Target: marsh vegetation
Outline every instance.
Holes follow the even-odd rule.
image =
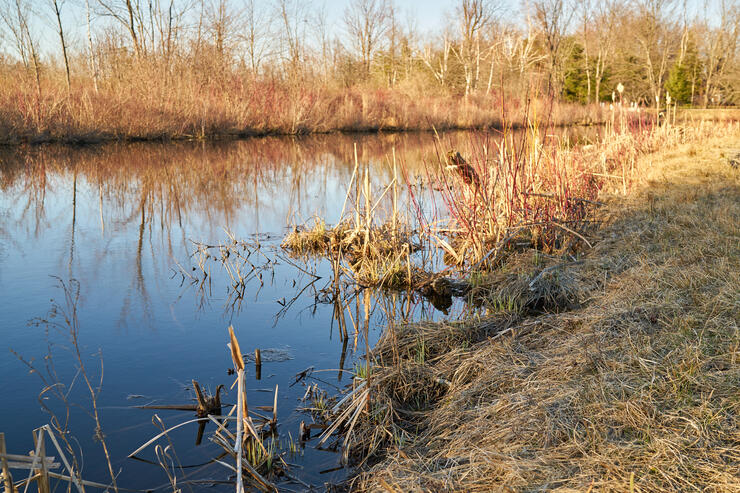
[[[517,19],[494,0],[455,1],[436,30],[415,27],[413,14],[388,0],[349,0],[341,13],[295,0],[153,2],[100,0],[78,3],[0,0],[0,145],[0,190],[0,258],[3,311],[1,339],[15,354],[0,361],[0,395],[12,396],[17,405],[0,407],[0,463],[5,491],[28,487],[124,490],[281,490],[488,491],[504,487],[527,490],[672,491],[690,489],[732,491],[737,486],[738,223],[738,43],[740,12],[734,2],[709,3],[699,13],[670,1],[548,0],[523,3]],[[33,431],[33,454],[21,455]]]
[[[259,489],[299,487],[353,477],[352,487],[370,487],[381,480],[399,489],[436,489],[436,473],[447,475],[445,463],[472,472],[447,484],[465,489],[477,485],[479,462],[441,462],[418,484],[387,463],[437,432],[439,446],[450,442],[434,420],[461,388],[481,379],[516,377],[504,368],[481,363],[489,352],[543,342],[541,338],[579,326],[582,315],[599,309],[602,293],[627,268],[617,246],[624,240],[615,206],[640,190],[648,177],[661,173],[650,164],[657,156],[697,152],[699,142],[729,142],[737,137],[737,123],[661,124],[617,106],[606,127],[581,131],[534,126],[524,131],[287,139],[272,138],[230,143],[130,144],[90,148],[44,147],[5,150],[2,185],[7,208],[3,229],[11,240],[2,257],[18,295],[8,292],[13,326],[47,311],[46,303],[21,298],[49,272],[80,281],[75,291],[51,289],[45,298],[63,299],[54,305],[60,328],[73,319],[75,330],[46,330],[51,367],[33,367],[49,378],[42,392],[45,408],[66,419],[43,433],[68,440],[65,453],[75,465],[76,442],[91,424],[73,403],[98,408],[94,439],[81,441],[86,467],[70,465],[76,476],[92,483],[147,488],[160,481],[173,490],[204,485],[233,490],[234,478],[222,464],[227,456],[242,457],[245,482]],[[81,394],[72,369],[81,366],[62,349],[78,346],[92,382],[101,377],[97,361],[84,356],[101,348],[106,380]],[[665,463],[666,483],[641,475],[635,481],[661,489],[684,479],[702,484],[706,476],[687,476]],[[242,347],[242,359],[223,360],[224,326],[231,324]],[[10,346],[28,363],[38,352],[37,335],[10,339]],[[25,432],[49,421],[36,412],[10,418]],[[641,305],[634,316],[656,325],[668,313]],[[32,399],[30,382],[20,376],[10,390]],[[619,486],[617,479],[586,467],[585,477]],[[15,452],[25,437],[8,429],[5,440]],[[242,392],[227,389],[241,365]],[[537,433],[526,439],[543,447],[563,443],[551,437],[541,444]],[[535,484],[539,479],[520,471],[522,484]],[[723,331],[717,338],[732,347],[733,334]],[[719,165],[732,174],[733,153]],[[244,423],[241,441],[233,432],[236,423]],[[572,340],[563,338],[561,351],[572,351]],[[467,397],[453,413],[469,412]],[[133,365],[127,362],[132,351],[143,356]],[[135,450],[140,461],[124,461]],[[460,174],[461,158],[469,168]]]

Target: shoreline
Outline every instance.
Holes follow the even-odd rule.
[[[687,144],[641,156],[643,179],[627,196],[606,196],[608,223],[596,233],[599,242],[583,254],[582,263],[563,264],[554,283],[578,302],[537,313],[501,311],[481,320],[396,326],[372,351],[377,393],[371,407],[390,409],[387,421],[364,422],[353,440],[356,461],[369,462],[343,485],[351,491],[487,491],[508,487],[527,489],[562,487],[578,489],[670,491],[684,484],[712,486],[718,491],[732,491],[739,478],[728,457],[740,453],[732,437],[740,433],[737,421],[730,418],[737,410],[736,378],[740,375],[738,318],[734,308],[740,288],[740,252],[737,247],[740,219],[740,169],[729,164],[738,150],[736,135]],[[485,295],[491,300],[506,289],[506,282],[517,277],[536,280],[547,268],[529,254],[513,258],[504,270],[511,275],[492,279]],[[360,439],[380,426],[386,436],[378,443]],[[686,427],[686,422],[701,423],[707,416],[728,416],[712,425]],[[683,462],[698,465],[690,470],[680,467]]]
[[[424,133],[465,131],[488,131],[521,130],[529,126],[517,121],[504,125],[498,120],[486,125],[452,125],[446,124],[426,126],[413,126],[407,127],[374,125],[360,126],[353,128],[336,128],[327,130],[307,129],[291,132],[278,129],[264,130],[241,130],[207,133],[201,136],[189,134],[159,134],[155,135],[125,134],[119,135],[103,131],[95,134],[78,134],[55,136],[40,134],[29,137],[17,137],[10,140],[0,141],[0,148],[16,148],[25,146],[34,147],[48,145],[57,145],[71,147],[91,147],[114,143],[156,143],[197,142],[222,142],[239,141],[272,137],[297,138],[303,137],[340,135],[344,136],[365,135],[419,134]],[[686,108],[679,111],[676,120],[686,124],[690,118],[692,122],[740,121],[740,108],[732,108],[702,109]],[[569,122],[540,122],[542,126],[554,128],[578,128],[599,127],[609,124],[608,119],[595,120],[588,118]],[[646,109],[644,121],[652,121],[650,109]]]
[[[0,142],[0,148],[15,148],[25,146],[31,146],[58,145],[72,147],[89,147],[108,144],[141,143],[212,142],[220,142],[241,141],[271,137],[294,138],[338,135],[347,136],[358,135],[362,136],[371,135],[416,134],[441,132],[470,131],[503,131],[504,127],[498,123],[484,126],[476,125],[467,126],[463,125],[432,127],[405,128],[397,127],[374,127],[354,129],[336,129],[324,131],[286,132],[277,130],[269,131],[220,132],[203,136],[183,135],[159,135],[153,136],[131,135],[120,136],[108,135],[84,136],[80,135],[61,137],[36,137],[23,139],[13,142]],[[557,128],[593,127],[606,125],[606,121],[584,123],[578,122],[571,123],[551,124],[550,127]],[[516,123],[507,126],[507,130],[521,130],[528,127],[520,123]]]

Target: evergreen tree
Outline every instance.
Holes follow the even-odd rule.
[[[691,82],[690,75],[686,67],[683,64],[675,63],[671,70],[665,85],[665,89],[673,100],[680,104],[691,104]]]
[[[701,73],[701,62],[698,55],[698,51],[692,35],[690,35],[687,41],[685,50],[682,55],[672,68],[666,81],[665,88],[674,100],[681,104],[693,104],[693,99],[701,85],[700,77]]]
[[[565,101],[587,103],[588,83],[586,72],[584,68],[585,59],[584,50],[580,44],[574,43],[564,64],[564,79],[562,89],[562,96]]]

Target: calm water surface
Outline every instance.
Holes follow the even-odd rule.
[[[11,350],[44,372],[50,348],[57,377],[71,391],[70,427],[84,458],[84,479],[108,482],[101,447],[94,439],[89,396],[78,377],[66,334],[37,321],[47,317],[54,301],[66,308],[61,281],[70,286],[79,281],[79,343],[88,372],[98,382],[102,355],[104,374],[99,403],[103,427],[120,487],[153,488],[167,482],[160,467],[125,458],[159,431],[151,422],[156,412],[169,426],[195,417],[192,412],[140,410],[136,405],[192,403],[191,379],[209,389],[232,384],[226,327],[233,324],[245,354],[257,348],[278,350],[276,358],[264,362],[260,381],[250,366],[247,373],[249,406],[272,405],[274,386],[279,385],[278,417],[280,441],[297,437],[300,420],[311,421],[310,415],[300,410],[307,384],[316,383],[332,395],[350,383],[352,366],[364,354],[364,340],[341,342],[332,305],[316,303],[317,292],[327,284],[331,272],[321,260],[300,265],[322,277],[319,281],[291,265],[277,246],[289,228],[317,216],[337,222],[354,167],[353,146],[356,142],[360,163],[370,162],[376,188],[392,181],[391,148],[408,176],[423,172],[424,163],[437,163],[434,137],[425,133],[400,136],[331,136],[302,139],[266,139],[214,144],[127,144],[78,149],[47,147],[0,150],[0,396],[0,430],[5,432],[9,453],[27,453],[32,447],[31,430],[50,421],[38,398],[44,384]],[[226,274],[214,261],[208,290],[199,290],[183,272],[193,272],[193,240],[216,245],[228,240],[226,229],[237,237],[259,242],[277,264],[249,284],[243,300],[235,305]],[[411,319],[454,317],[461,307],[453,306],[448,315],[437,311],[426,301],[400,293],[383,297],[361,291],[348,308],[353,319],[368,326],[371,346],[377,339],[395,307]],[[339,454],[314,449],[315,439],[298,454],[285,456],[296,476],[320,488],[349,474],[340,467]],[[184,465],[201,464],[221,451],[207,440],[195,447],[197,423],[171,433],[178,460]],[[214,464],[186,470],[190,478],[228,479],[228,470]],[[464,150],[482,137],[469,134],[444,135],[444,145]],[[329,370],[293,385],[296,374],[309,367]],[[42,402],[60,414],[65,408],[51,397]],[[229,391],[223,400],[233,402],[235,391]],[[150,448],[141,455],[154,459]]]
[[[310,414],[300,410],[307,384],[315,383],[332,395],[350,384],[352,367],[364,353],[362,334],[343,343],[338,333],[333,304],[316,303],[331,274],[326,262],[312,261],[295,268],[278,245],[291,227],[322,216],[330,224],[338,221],[353,170],[355,142],[360,163],[370,163],[375,191],[392,181],[392,148],[405,175],[411,182],[439,163],[437,151],[455,147],[465,155],[495,139],[474,133],[444,134],[440,146],[431,134],[314,137],[302,139],[269,138],[227,143],[133,144],[77,149],[50,147],[0,150],[0,425],[11,453],[25,453],[32,448],[31,430],[50,421],[38,398],[44,384],[17,356],[29,361],[44,374],[50,349],[58,381],[65,384],[73,404],[69,424],[84,464],[84,479],[108,482],[102,450],[94,438],[89,396],[79,378],[65,333],[38,321],[47,317],[54,302],[65,307],[62,281],[69,287],[79,283],[79,344],[88,372],[98,381],[103,360],[104,376],[99,401],[103,427],[119,486],[144,489],[167,484],[162,468],[126,457],[159,431],[151,421],[156,413],[170,426],[194,417],[194,412],[136,409],[145,404],[191,404],[193,378],[210,390],[233,383],[226,327],[233,325],[245,354],[257,348],[277,350],[264,362],[260,381],[250,365],[247,374],[249,406],[271,406],[275,385],[279,386],[278,429],[281,444],[297,436],[300,421],[311,422]],[[193,240],[213,245],[229,241],[226,231],[255,243],[276,263],[248,284],[244,298],[235,303],[226,272],[211,260],[208,289],[197,289],[188,276],[195,264]],[[373,345],[390,319],[453,318],[464,309],[458,302],[443,314],[422,298],[399,293],[382,296],[364,290],[348,302],[348,318],[368,330],[368,342]],[[319,488],[348,476],[337,453],[317,450],[313,439],[299,454],[285,454],[294,475]],[[203,464],[222,450],[206,440],[196,447],[197,423],[171,433],[178,461],[185,466]],[[195,479],[228,479],[228,470],[213,464],[177,473]],[[296,374],[310,367],[324,371],[294,385]],[[51,397],[41,401],[62,416],[65,408]],[[223,397],[228,404],[236,398],[234,390]],[[406,192],[401,194],[402,207],[409,204]],[[221,485],[214,490],[232,491],[233,487]],[[150,448],[141,455],[154,459]],[[303,270],[322,276],[318,281]],[[285,483],[281,487],[303,488]]]

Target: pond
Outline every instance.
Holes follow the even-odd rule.
[[[101,387],[97,405],[118,486],[146,490],[169,485],[161,465],[129,459],[128,455],[160,431],[153,421],[156,414],[169,427],[196,417],[192,411],[141,409],[147,405],[185,405],[193,403],[192,379],[211,392],[224,385],[223,402],[231,404],[236,400],[227,328],[232,325],[246,356],[262,350],[261,375],[248,360],[246,386],[250,409],[271,406],[278,386],[276,442],[294,476],[317,488],[350,475],[338,452],[318,449],[314,438],[290,453],[288,444],[298,441],[300,421],[311,422],[310,402],[302,399],[315,383],[331,397],[351,386],[353,371],[388,324],[400,320],[454,319],[469,309],[459,300],[439,310],[418,294],[349,289],[344,307],[349,337],[342,337],[335,304],[324,299],[333,273],[327,260],[293,258],[280,248],[281,239],[297,225],[310,224],[318,217],[335,224],[350,204],[355,162],[368,166],[372,187],[378,194],[394,180],[394,158],[399,179],[399,211],[429,208],[412,190],[452,147],[469,156],[472,149],[495,149],[496,134],[454,132],[445,134],[331,135],[296,138],[268,138],[212,143],[130,143],[78,148],[47,146],[0,150],[0,355],[0,431],[5,433],[9,453],[27,453],[33,446],[31,431],[50,421],[46,406],[64,420],[68,412],[70,435],[86,481],[108,482],[107,464],[90,415],[92,404],[62,317],[48,318],[54,306],[69,313],[74,309],[80,354],[93,388]],[[197,422],[171,432],[172,461],[186,467],[177,473],[180,479],[228,481],[229,470],[209,462],[223,450],[205,438],[197,445]],[[202,270],[197,245],[232,245],[233,239],[246,241],[254,267],[239,294],[233,288],[232,276],[216,258],[208,258]],[[69,410],[50,390],[63,388],[70,404]],[[156,462],[151,446],[139,457]],[[232,491],[233,485],[213,483],[216,490]],[[282,487],[302,489],[301,485],[282,483]]]
[[[350,338],[341,340],[333,304],[321,302],[321,291],[332,276],[326,261],[291,259],[279,247],[281,239],[296,225],[321,217],[331,224],[339,219],[354,169],[355,143],[359,162],[369,164],[376,189],[393,181],[393,154],[407,179],[439,162],[439,154],[449,147],[465,150],[492,137],[468,133],[444,134],[441,142],[432,134],[411,134],[268,138],[219,143],[113,144],[83,148],[49,146],[0,150],[0,396],[0,430],[5,433],[9,453],[27,453],[33,446],[31,431],[50,421],[42,403],[64,419],[66,407],[48,391],[40,397],[46,385],[62,382],[70,400],[69,427],[85,480],[104,482],[109,480],[101,445],[96,441],[90,395],[79,373],[66,329],[45,323],[53,306],[76,311],[80,353],[94,388],[103,380],[98,400],[102,427],[119,487],[148,490],[168,483],[162,467],[126,457],[160,430],[151,422],[155,413],[169,426],[194,418],[194,412],[138,408],[143,405],[193,404],[192,379],[211,391],[225,384],[224,403],[235,402],[227,329],[232,324],[246,355],[259,348],[264,352],[260,380],[248,362],[247,389],[250,406],[271,406],[278,386],[278,435],[283,444],[297,440],[300,421],[312,421],[301,399],[314,382],[331,396],[351,383],[353,367],[365,352],[364,332],[371,348],[390,318],[419,319],[454,317],[465,307],[458,303],[441,313],[421,297],[398,292],[381,295],[359,289],[347,303]],[[217,262],[211,265],[207,285],[193,281],[195,242],[214,245],[229,242],[231,236],[259,244],[270,267],[251,279],[239,300],[234,297],[227,272]],[[294,475],[317,487],[346,478],[349,470],[342,467],[339,453],[317,449],[310,440],[296,452],[284,455]],[[180,465],[203,465],[222,450],[207,440],[196,446],[197,423],[177,429],[170,436]],[[186,468],[182,478],[227,480],[230,472],[218,464]],[[64,285],[72,295],[78,285],[80,294],[73,308],[65,300]],[[315,370],[296,384],[296,375],[311,367]],[[140,455],[154,461],[151,447]],[[40,371],[33,374],[21,358]],[[409,199],[403,187],[400,201]]]

